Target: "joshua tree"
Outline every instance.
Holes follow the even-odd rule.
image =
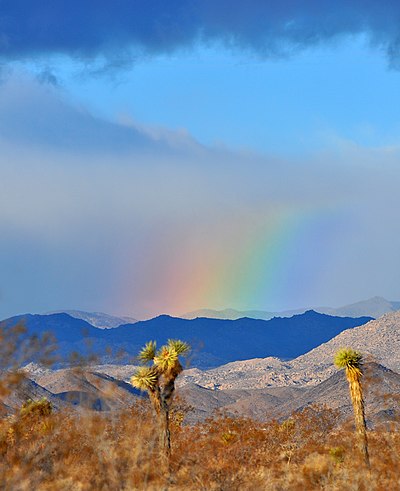
[[[143,364],[131,378],[131,384],[135,387],[143,391],[147,391],[151,400],[159,422],[162,447],[168,459],[171,451],[171,446],[169,424],[169,418],[170,408],[175,387],[175,381],[177,377],[183,370],[182,366],[179,360],[179,356],[185,356],[188,352],[190,348],[188,344],[179,340],[168,340],[167,344],[163,346],[157,351],[155,341],[148,342],[139,354],[138,358]]]
[[[364,458],[365,462],[368,467],[370,466],[368,448],[364,407],[364,403],[361,380],[363,374],[362,367],[363,356],[358,352],[348,348],[345,348],[338,351],[334,358],[334,363],[339,369],[345,368],[346,377],[349,384],[350,394],[354,412],[356,432],[358,437],[359,446]]]

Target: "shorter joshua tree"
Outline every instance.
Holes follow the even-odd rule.
[[[363,356],[358,352],[348,348],[345,348],[338,351],[334,358],[334,362],[337,367],[345,370],[346,377],[349,384],[350,395],[353,407],[355,419],[355,424],[360,450],[368,467],[370,466],[368,448],[365,417],[363,393],[362,389],[361,378],[363,374],[362,368]]]
[[[182,372],[183,368],[178,357],[187,355],[190,349],[188,344],[179,340],[168,340],[167,344],[157,350],[155,341],[148,342],[139,354],[138,358],[143,364],[131,378],[131,384],[135,387],[143,391],[147,391],[151,400],[159,422],[160,426],[161,443],[166,457],[169,458],[171,451],[171,444],[169,424],[170,409],[175,388],[175,381],[178,375]]]

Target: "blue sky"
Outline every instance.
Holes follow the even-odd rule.
[[[236,52],[220,46],[206,48],[199,46],[176,53],[138,61],[131,67],[116,74],[91,75],[79,64],[64,57],[50,62],[24,65],[39,76],[44,72],[54,75],[63,89],[98,115],[108,119],[131,118],[145,125],[186,130],[202,143],[208,145],[218,144],[253,149],[261,152],[298,154],[317,150],[326,145],[336,135],[366,146],[395,145],[400,132],[397,105],[400,100],[400,72],[388,66],[388,61],[380,47],[370,45],[365,35],[361,34],[307,49],[288,58],[261,59],[253,53]]]
[[[397,64],[400,8],[394,2],[279,2],[230,3],[229,16],[226,1],[122,2],[69,2],[35,2],[3,2],[0,29],[1,82],[0,87],[0,232],[2,236],[0,262],[0,317],[30,311],[39,312],[65,308],[105,311],[144,317],[165,312],[177,314],[203,307],[275,310],[317,305],[339,305],[377,294],[399,300],[398,272],[400,265],[398,220],[400,71]]]

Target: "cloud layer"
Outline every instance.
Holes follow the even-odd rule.
[[[339,304],[376,294],[397,297],[400,235],[396,225],[400,201],[397,184],[400,178],[398,165],[399,149],[366,149],[339,139],[331,149],[306,161],[299,159],[287,160],[200,146],[188,135],[165,130],[156,132],[136,124],[107,123],[68,101],[59,89],[50,89],[28,79],[19,78],[1,87],[0,96],[0,233],[2,238],[0,248],[0,317],[29,310],[53,310],[61,308],[76,308],[135,314],[139,317],[162,312],[178,313],[203,307],[282,308],[315,304]]]
[[[182,48],[189,47],[198,42],[209,43],[222,43],[236,49],[250,50],[261,56],[281,56],[315,45],[337,39],[342,36],[364,34],[373,42],[385,48],[393,65],[397,63],[399,52],[400,26],[400,5],[398,1],[386,0],[378,2],[374,0],[306,0],[302,1],[288,0],[279,1],[251,0],[232,4],[232,0],[88,0],[54,1],[4,0],[1,4],[0,31],[0,53],[3,60],[30,59],[51,54],[63,54],[88,61],[100,56],[106,58],[111,67],[133,61],[137,57],[170,52]]]
[[[162,155],[166,157],[176,153],[184,147],[184,142],[189,147],[197,147],[200,152],[201,147],[187,135],[171,133],[142,128],[131,121],[127,121],[123,124],[114,123],[94,116],[82,106],[71,104],[60,89],[47,84],[35,83],[27,76],[23,74],[13,74],[0,87],[0,135],[4,139],[24,145],[46,146],[76,153],[95,151],[100,154],[105,153],[122,154],[132,151]]]

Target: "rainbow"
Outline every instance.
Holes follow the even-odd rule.
[[[310,296],[319,290],[325,281],[325,266],[327,261],[332,261],[335,254],[334,237],[336,227],[332,226],[337,219],[336,210],[311,210],[306,208],[293,210],[281,210],[277,212],[242,216],[221,233],[222,237],[215,236],[215,244],[209,237],[203,247],[187,248],[180,257],[182,264],[176,264],[173,269],[186,271],[185,279],[180,287],[172,281],[169,285],[177,296],[172,301],[176,313],[181,313],[189,309],[208,307],[220,309],[230,307],[241,309],[252,309],[285,308],[290,300]]]
[[[225,217],[212,224],[194,225],[182,241],[165,256],[161,267],[160,262],[148,274],[153,285],[148,287],[144,307],[152,315],[167,313],[175,315],[202,308],[225,309],[223,308],[277,310],[295,307],[315,296],[329,279],[325,277],[326,263],[335,260],[335,245],[338,239],[337,226],[341,214],[340,210],[329,208],[315,210],[307,207],[291,208],[278,208],[255,211],[240,209],[236,216]],[[126,312],[134,312],[138,308],[124,304],[120,307]]]

